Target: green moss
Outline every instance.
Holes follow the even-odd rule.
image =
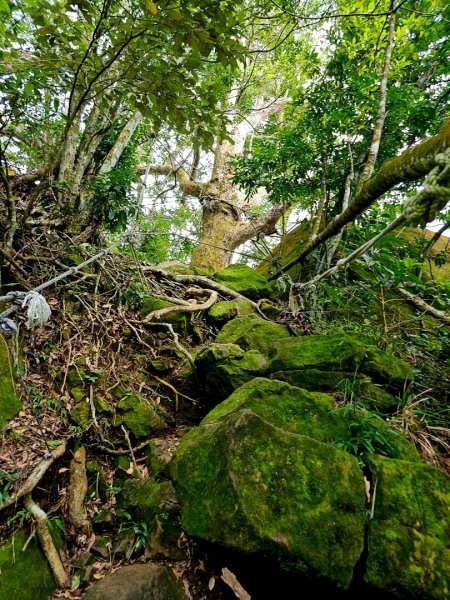
[[[188,313],[178,312],[173,312],[163,317],[160,321],[172,324],[175,331],[182,335],[186,335],[189,321]],[[170,307],[174,307],[175,305],[167,301],[152,297],[147,297],[143,299],[142,306],[140,313],[141,318],[145,318],[150,313],[154,311]]]
[[[317,369],[321,371],[343,371],[355,373],[366,354],[366,346],[358,340],[346,335],[315,335],[275,341],[270,352],[270,370],[274,372],[278,371],[308,369]]]
[[[67,375],[67,384],[70,391],[73,388],[83,388],[84,382],[85,372],[83,368],[73,366],[69,368]]]
[[[196,359],[197,374],[202,384],[214,399],[216,403],[224,399],[240,386],[258,376],[263,376],[267,370],[267,361],[263,355],[256,350],[243,351],[240,347],[234,344],[212,344],[199,353]]]
[[[16,393],[15,383],[13,373],[13,369],[9,351],[7,344],[4,338],[0,334],[0,427],[1,427],[18,412],[22,409],[22,403]]]
[[[88,403],[84,401],[75,404],[69,413],[70,419],[80,426],[84,426],[88,424],[91,418],[91,414],[90,407]]]
[[[265,354],[269,353],[269,348],[272,343],[281,338],[289,338],[290,333],[287,327],[283,325],[270,322],[254,315],[253,316],[237,317],[225,325],[219,333],[216,339],[218,343],[225,344],[229,343],[236,344],[245,350],[253,349]]]
[[[71,394],[76,403],[81,402],[86,397],[86,393],[82,387],[72,387],[70,391]]]
[[[182,439],[172,466],[172,472],[182,507],[182,526],[190,534],[247,552],[262,552],[278,559],[282,565],[325,577],[343,587],[349,586],[354,567],[362,552],[364,536],[365,498],[363,479],[355,459],[348,454],[304,436],[292,434],[272,425],[249,410],[243,409],[216,422],[208,422]]]
[[[328,392],[333,390],[337,390],[341,386],[343,381],[352,381],[354,378],[354,373],[335,371],[321,371],[317,369],[297,369],[278,371],[270,374],[270,379],[274,379],[286,382],[294,386],[303,388],[310,391]]]
[[[246,316],[254,314],[254,311],[252,305],[244,299],[236,299],[234,300],[215,303],[208,312],[209,316],[216,326],[222,326],[229,321],[239,316]]]
[[[254,270],[243,264],[234,264],[214,274],[214,279],[241,294],[251,299],[256,301],[263,298],[270,298],[272,294],[272,284]]]
[[[123,423],[131,433],[137,438],[148,437],[153,433],[161,430],[166,427],[166,422],[170,417],[165,411],[154,402],[150,400],[145,401],[139,396],[127,396],[117,403],[117,407],[122,413],[116,414],[115,425],[119,426]]]
[[[161,482],[157,482],[152,479],[142,480],[138,480],[128,479],[124,484],[118,502],[119,508],[125,509],[131,513],[136,519],[142,519],[149,523],[153,520],[155,516],[168,513],[177,514],[179,510],[179,506],[176,497],[173,485],[170,481],[166,480]]]
[[[395,391],[400,392],[404,391],[414,380],[414,376],[411,367],[406,363],[398,359],[392,355],[381,351],[374,347],[367,348],[367,354],[362,366],[362,371],[370,375],[375,382],[384,384]]]
[[[28,538],[28,533],[22,530],[17,533],[4,545],[0,549],[0,600],[46,600],[55,591],[56,587],[49,565],[38,544],[36,536],[32,538],[25,551],[21,551]]]
[[[279,381],[260,378],[255,378],[238,389],[228,398],[209,412],[201,424],[210,424],[242,410],[250,410],[275,426],[293,433],[306,435],[324,443],[335,443],[356,453],[363,453],[367,443],[372,442],[376,451],[395,458],[401,457],[413,461],[420,460],[414,446],[381,419],[369,412],[361,409],[357,406],[336,408],[336,401],[334,397],[318,392],[310,392]]]
[[[450,563],[450,536],[449,531],[450,479],[445,473],[431,466],[422,464],[411,464],[396,460],[390,460],[375,456],[372,460],[372,470],[377,480],[374,519],[370,522],[369,541],[369,548],[364,579],[369,583],[397,595],[418,600],[426,599],[443,600],[449,597],[448,567]]]

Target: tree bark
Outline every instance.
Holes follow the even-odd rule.
[[[149,171],[154,174],[175,176],[180,190],[186,195],[198,198],[202,205],[202,236],[192,255],[191,265],[212,273],[229,265],[234,251],[240,245],[261,233],[269,235],[275,232],[275,225],[290,205],[274,207],[268,214],[251,219],[246,219],[246,213],[259,204],[260,194],[249,199],[240,188],[232,183],[233,170],[231,160],[241,155],[244,149],[246,140],[260,123],[271,115],[280,112],[286,105],[289,99],[283,98],[262,105],[262,99],[258,99],[251,114],[234,125],[228,133],[233,141],[225,140],[217,144],[214,153],[214,158],[211,176],[207,182],[199,182],[173,159],[167,164],[150,166]],[[141,167],[138,172],[145,173],[145,167]]]

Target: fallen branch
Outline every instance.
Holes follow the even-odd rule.
[[[124,433],[125,438],[128,445],[129,450],[132,460],[133,465],[136,471],[139,472],[138,467],[134,453],[129,434],[125,427],[121,424],[121,428]]]
[[[31,493],[27,493],[24,498],[24,506],[31,514],[36,523],[36,527],[37,535],[58,587],[63,589],[69,586],[70,582],[65,570],[58,552],[55,547],[54,543],[49,530],[47,515],[32,498]]]
[[[450,313],[439,310],[428,304],[417,295],[411,293],[402,287],[397,288],[401,295],[402,295],[417,308],[448,324],[450,324]]]
[[[21,488],[12,496],[0,505],[0,510],[4,509],[13,504],[20,498],[31,493],[43,477],[46,472],[56,459],[60,458],[66,452],[66,443],[64,442],[52,452],[50,457],[46,458],[34,469]]]
[[[108,453],[112,455],[127,455],[131,453],[131,452],[136,453],[143,449],[147,447],[151,440],[150,439],[133,448],[123,449],[112,449],[102,445],[95,446],[99,449]]]

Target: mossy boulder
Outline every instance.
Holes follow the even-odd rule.
[[[159,321],[171,324],[176,332],[184,336],[187,332],[189,321],[189,314],[178,311],[175,311],[163,316]],[[176,307],[176,305],[161,299],[149,296],[143,299],[140,314],[141,318],[144,318],[154,311],[171,307]],[[153,322],[157,323],[158,319]]]
[[[209,310],[208,315],[215,325],[220,327],[222,326],[236,317],[248,316],[254,314],[254,311],[252,305],[244,299],[238,299],[240,298],[234,300],[215,303]]]
[[[251,268],[243,264],[233,264],[215,273],[214,278],[217,281],[237,292],[255,301],[264,298],[270,298],[272,294],[272,284],[266,279]]]
[[[365,582],[398,596],[416,600],[443,600],[450,597],[449,567],[450,563],[450,478],[443,472],[426,464],[410,464],[403,461],[373,457],[371,468],[377,482],[374,513],[374,518],[370,522],[368,552],[364,577]]]
[[[266,373],[268,365],[265,356],[256,350],[243,351],[237,344],[216,344],[209,346],[199,353],[195,363],[198,377],[205,389],[216,404],[224,399],[240,386],[256,377],[262,376]]]
[[[115,426],[119,426],[123,424],[136,438],[143,438],[148,437],[153,433],[160,431],[166,428],[166,424],[170,417],[165,411],[152,400],[144,399],[140,396],[131,395],[123,398],[116,405],[119,412],[116,413],[116,417],[114,421]]]
[[[172,482],[168,480],[157,482],[152,478],[145,480],[127,480],[124,485],[118,501],[118,507],[127,511],[133,516],[136,522],[144,520],[147,525],[147,545],[145,553],[147,557],[168,557],[178,559],[184,558],[177,543],[181,533],[180,524],[180,508]]]
[[[95,583],[93,587],[89,589],[85,596],[85,600],[109,600],[113,598],[117,600],[188,600],[188,597],[184,591],[182,582],[177,579],[170,567],[146,563],[148,564],[134,564],[123,567],[108,575],[102,580]]]
[[[237,317],[225,325],[217,335],[216,342],[222,344],[236,344],[245,350],[257,350],[264,354],[268,354],[271,343],[282,338],[289,338],[290,332],[286,326],[267,321],[255,315],[251,316]]]
[[[172,514],[178,514],[179,508],[173,485],[168,479],[157,483],[153,478],[143,480],[137,480],[129,479],[124,483],[123,488],[120,494],[118,504],[119,508],[127,509],[136,519],[140,519],[151,522],[156,515],[171,513]]]
[[[13,367],[8,347],[6,342],[2,335],[0,335],[0,428],[17,413],[22,409],[22,403],[16,393],[15,381],[14,376]]]
[[[321,371],[317,369],[303,369],[297,370],[277,371],[269,375],[270,378],[286,382],[292,385],[312,391],[329,392],[335,392],[338,398],[347,402],[356,402],[372,410],[385,413],[395,411],[399,403],[399,398],[389,393],[380,386],[373,383],[369,376],[357,375],[348,372],[334,371]]]
[[[361,373],[371,377],[374,382],[387,386],[389,390],[398,392],[407,388],[413,381],[412,369],[408,364],[392,355],[351,336],[343,334],[335,335],[315,335],[274,341],[270,349],[270,369],[271,373],[307,371],[304,376],[310,390],[313,385],[314,371],[328,373],[324,376],[328,382],[334,377],[340,377],[340,375],[330,375],[330,372],[341,372],[352,374],[352,378],[356,378]],[[298,372],[291,376],[291,380],[299,385],[301,376]],[[318,376],[318,386],[322,385]]]
[[[238,389],[228,398],[209,412],[203,420],[203,426],[244,410],[250,410],[275,426],[292,433],[305,435],[327,444],[333,444],[357,454],[363,462],[370,442],[375,452],[394,458],[400,458],[411,461],[420,461],[417,451],[409,441],[394,430],[384,421],[376,415],[355,405],[345,406],[339,405],[334,397],[323,393],[307,391],[280,381],[261,378],[255,378]]]
[[[89,422],[91,418],[91,412],[90,405],[85,401],[82,401],[75,403],[69,413],[70,419],[78,425],[82,427],[86,426]]]
[[[28,543],[25,551],[21,550],[30,535],[22,529],[0,547],[0,600],[45,600],[54,593],[57,587],[48,563],[39,546],[36,536]],[[62,546],[59,541],[58,547]]]
[[[171,466],[171,472],[182,508],[182,528],[191,535],[248,553],[260,553],[278,560],[283,567],[309,575],[324,577],[345,589],[350,583],[354,568],[363,550],[366,500],[363,479],[356,459],[347,453],[303,435],[295,434],[272,424],[251,410],[243,409],[224,414],[217,420],[209,419],[182,439]]]
[[[270,365],[271,371],[277,371],[311,369],[316,369],[320,371],[343,371],[355,373],[366,356],[366,346],[357,339],[344,335],[312,335],[275,341],[271,347],[270,358]]]
[[[383,352],[374,347],[368,347],[366,356],[361,370],[372,377],[375,382],[383,384],[394,391],[401,392],[408,388],[414,379],[412,369],[408,364],[403,361],[398,359],[391,354]]]

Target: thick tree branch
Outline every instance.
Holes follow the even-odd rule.
[[[325,229],[307,243],[299,255],[272,275],[270,279],[276,279],[284,270],[288,270],[300,262],[316,248],[338,232],[344,226],[352,221],[379,198],[399,183],[416,181],[426,175],[437,165],[436,156],[450,147],[450,118],[444,124],[439,133],[432,137],[407,150],[400,155],[384,162],[380,169],[370,180],[365,183],[348,208],[330,222]]]

